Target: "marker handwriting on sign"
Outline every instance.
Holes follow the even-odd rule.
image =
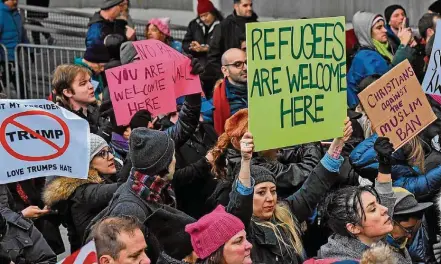
[[[441,94],[440,85],[441,62],[441,50],[438,50],[434,51],[433,56],[431,59],[433,63],[432,74],[430,77],[430,81],[426,88],[425,92],[427,93],[434,94]]]
[[[34,173],[47,172],[56,171],[58,170],[67,172],[72,173],[72,167],[67,165],[59,164],[60,165],[54,164],[46,164],[44,165],[31,166],[24,168],[20,168],[13,170],[7,171],[6,174],[8,178],[24,175],[26,173]]]
[[[403,145],[427,126],[436,119],[436,118],[419,83],[415,72],[408,61],[406,60],[395,67],[375,82],[358,94],[360,101],[370,120],[374,129],[379,135],[389,137],[396,150]]]
[[[325,120],[321,115],[325,94],[335,92],[340,93],[346,91],[346,66],[344,40],[340,37],[345,31],[344,25],[339,22],[335,23],[315,23],[298,26],[288,26],[276,28],[256,28],[251,31],[251,59],[264,62],[263,66],[277,60],[290,61],[296,61],[300,59],[309,60],[320,59],[320,62],[294,63],[283,66],[265,67],[257,67],[251,74],[252,83],[250,97],[259,96],[257,97],[274,96],[283,93],[286,88],[293,97],[280,99],[280,124],[281,128],[324,122]],[[301,95],[307,89],[315,89],[319,91],[314,95]]]

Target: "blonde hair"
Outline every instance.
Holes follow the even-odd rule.
[[[407,143],[403,146],[403,148],[407,155],[406,154],[407,160],[409,165],[413,166],[417,166],[421,172],[421,173],[425,173],[425,155],[421,140],[420,141],[419,137],[414,137]]]
[[[397,263],[396,259],[392,256],[392,251],[388,245],[378,245],[380,246],[375,246],[367,250],[363,253],[362,258],[360,261],[360,264],[395,264]]]
[[[62,93],[66,89],[74,93],[74,90],[72,89],[72,85],[75,79],[79,74],[91,76],[92,75],[91,71],[84,67],[76,65],[70,64],[64,64],[58,66],[55,70],[53,74],[52,83],[52,88],[55,92],[56,98],[56,102],[60,105],[66,108],[71,108],[69,103],[69,99]]]
[[[276,204],[276,206],[273,215],[273,219],[275,220],[276,224],[269,221],[259,222],[253,221],[255,224],[269,228],[273,231],[279,243],[279,247],[284,246],[292,246],[295,250],[298,255],[303,256],[303,246],[301,238],[300,230],[298,225],[294,219],[295,219],[287,205],[280,202]],[[284,241],[283,237],[277,227],[281,227],[283,231],[288,234],[289,241]]]

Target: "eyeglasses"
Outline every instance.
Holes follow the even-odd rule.
[[[98,156],[104,159],[108,159],[109,158],[109,154],[113,153],[112,152],[112,151],[108,149],[104,149],[102,150],[99,152],[98,152],[96,156]]]
[[[246,64],[247,66],[247,60],[243,61],[237,61],[230,64],[222,65],[225,66],[233,66],[238,69],[243,69]]]
[[[404,227],[396,221],[394,220],[393,222],[401,229],[406,233],[406,236],[413,236],[413,235],[419,228],[421,224],[421,221],[418,221],[416,225],[412,227],[406,228]]]

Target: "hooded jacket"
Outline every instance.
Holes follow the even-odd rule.
[[[82,245],[82,241],[86,228],[95,215],[105,208],[111,199],[113,194],[118,188],[120,184],[116,183],[106,184],[104,180],[98,174],[96,170],[90,169],[87,179],[81,179],[62,177],[57,177],[48,182],[43,193],[43,200],[45,204],[59,211],[65,225],[67,225],[69,241],[71,245],[71,252],[78,250]]]
[[[8,54],[8,61],[13,62],[15,58],[15,48],[18,44],[25,43],[29,43],[26,33],[23,27],[22,18],[18,10],[12,10],[2,2],[0,4],[0,43],[6,47]],[[4,51],[0,52],[2,62],[4,59]]]
[[[402,148],[398,150],[392,155],[396,162],[392,167],[392,172],[393,186],[405,188],[415,195],[416,199],[418,200],[431,198],[438,193],[441,187],[441,154],[427,147],[426,150],[426,155],[425,164],[427,171],[426,173],[422,173],[415,167],[409,166]],[[351,164],[361,177],[366,178],[372,181],[376,176],[378,172],[378,166],[377,155],[374,149],[374,144],[379,135],[375,134],[359,144],[350,155]]]
[[[413,50],[408,46],[400,45],[396,51],[393,60],[391,61],[384,57],[378,52],[376,50],[372,38],[371,30],[373,25],[372,24],[374,20],[378,15],[367,12],[358,12],[354,15],[353,20],[354,30],[360,44],[360,48],[353,59],[351,67],[347,75],[347,88],[348,94],[347,101],[349,108],[354,109],[360,103],[357,94],[360,92],[357,86],[358,86],[359,82],[368,76],[376,74],[382,75],[389,71],[390,69],[406,59],[412,62]]]

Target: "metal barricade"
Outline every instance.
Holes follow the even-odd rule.
[[[47,46],[28,44],[19,44],[15,50],[15,78],[17,98],[27,99],[40,98],[46,98],[50,95],[52,88],[51,89],[52,74],[56,67],[62,64],[74,63],[74,58],[83,56],[85,48],[78,48],[51,46]]]
[[[84,37],[86,34],[89,21],[93,14],[55,8],[47,8],[20,4],[19,7],[25,19],[25,27],[28,31],[29,38],[31,38],[30,32],[43,32],[52,34],[55,39],[57,39],[57,45],[71,47],[85,47],[85,41]],[[186,27],[172,24],[170,26],[172,37],[180,42],[182,40],[186,32]],[[146,20],[134,20],[136,28],[137,40],[145,39],[145,27],[148,21]],[[49,14],[47,18],[39,18],[34,15],[29,16],[29,12],[40,12]]]
[[[11,95],[10,90],[11,81],[10,78],[10,71],[11,67],[10,67],[12,62],[9,62],[8,53],[9,55],[7,48],[2,44],[0,44],[0,56],[2,59],[0,66],[1,67],[0,72],[1,76],[0,77],[0,91],[7,94],[9,96]]]

